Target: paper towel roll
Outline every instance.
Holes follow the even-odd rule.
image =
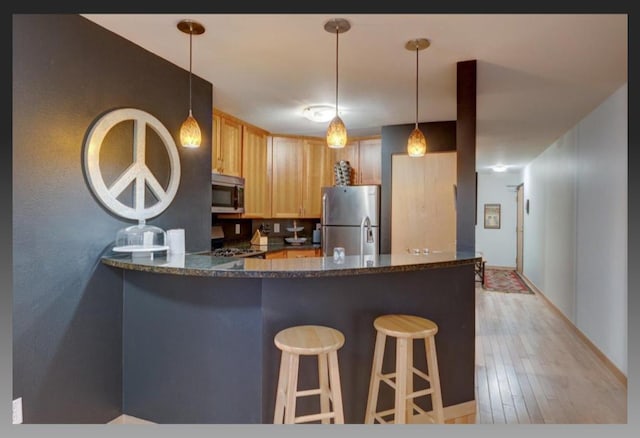
[[[171,229],[167,231],[167,245],[169,246],[168,253],[171,254],[185,254],[185,229]]]

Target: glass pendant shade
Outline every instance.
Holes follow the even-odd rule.
[[[342,148],[346,146],[347,140],[347,131],[345,126],[343,122],[340,117],[336,115],[331,121],[327,130],[326,138],[328,147],[333,148]]]
[[[189,114],[187,118],[181,126],[180,131],[180,141],[183,147],[192,148],[196,148],[200,146],[201,142],[201,131],[198,124],[196,120],[192,115],[192,111],[189,109]]]
[[[427,150],[427,143],[426,139],[424,135],[417,126],[411,133],[408,140],[407,145],[407,152],[410,157],[419,157],[424,156]]]

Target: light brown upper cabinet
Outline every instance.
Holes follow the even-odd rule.
[[[381,184],[381,138],[374,138],[376,139],[359,140],[359,150],[358,171],[356,176],[357,184]]]
[[[271,146],[268,140],[268,133],[258,128],[245,125],[243,126],[242,145],[242,175],[245,179],[245,211],[242,216],[248,218],[271,218]]]
[[[331,177],[331,186],[335,182],[333,170],[336,163],[342,160],[349,162],[352,169],[351,184],[356,184],[359,165],[358,141],[350,141],[345,147],[336,149],[330,148],[325,144],[329,151],[329,158],[330,164],[329,169]]]
[[[309,218],[320,218],[322,213],[321,196],[321,187],[328,186],[334,185],[331,176],[333,171],[328,158],[330,149],[326,145],[325,140],[315,140],[305,139],[304,144],[303,194],[302,217]]]
[[[329,177],[327,157],[329,153],[324,141],[315,139],[307,139],[292,137],[272,137],[272,218],[319,218],[321,214],[321,186],[333,185]]]
[[[283,137],[272,137],[272,218],[297,218],[302,217],[302,201],[303,193],[302,189],[303,177],[304,149],[304,144],[303,140],[299,138]]]
[[[334,184],[333,166],[341,160],[348,161],[352,167],[351,184],[381,184],[381,138],[377,137],[368,139],[354,140],[347,144],[344,148],[336,149],[329,149],[329,161],[330,159],[329,173],[331,180],[330,186]]]
[[[240,176],[242,172],[242,125],[240,121],[221,112],[214,110],[213,121],[213,130],[212,171],[217,173]]]

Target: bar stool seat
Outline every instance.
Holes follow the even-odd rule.
[[[436,323],[428,319],[412,315],[391,314],[377,317],[374,321],[374,326],[377,331],[365,419],[365,424],[372,424],[376,420],[380,423],[390,423],[403,424],[412,422],[412,417],[417,413],[433,423],[444,423],[444,417],[438,368],[435,344],[435,336],[438,331],[438,327]],[[382,365],[387,335],[396,339],[396,358],[395,371],[387,374],[382,374]],[[380,382],[384,382],[394,389],[395,393],[394,408],[383,411],[377,411],[377,405],[380,386]],[[414,339],[424,339],[427,367],[426,373],[416,368],[413,361],[413,343]],[[432,411],[425,411],[415,403],[414,398],[430,396],[431,400]],[[414,375],[418,376],[430,384],[426,389],[414,391],[413,386]],[[393,422],[384,419],[393,414]]]
[[[333,328],[315,325],[301,325],[287,328],[277,333],[274,339],[275,346],[282,351],[277,389],[274,417],[274,424],[290,424],[320,421],[324,424],[329,424],[331,419],[337,424],[344,424],[344,419],[337,352],[344,344],[345,338],[341,332]],[[297,386],[299,366],[299,359],[300,355],[318,355],[319,388],[314,389],[298,391]],[[320,395],[321,413],[300,416],[296,417],[296,403],[297,397]]]

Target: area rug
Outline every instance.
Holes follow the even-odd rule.
[[[485,290],[492,291],[510,293],[521,293],[530,294],[534,293],[530,289],[518,275],[514,270],[506,270],[485,268],[485,279],[483,287]]]

